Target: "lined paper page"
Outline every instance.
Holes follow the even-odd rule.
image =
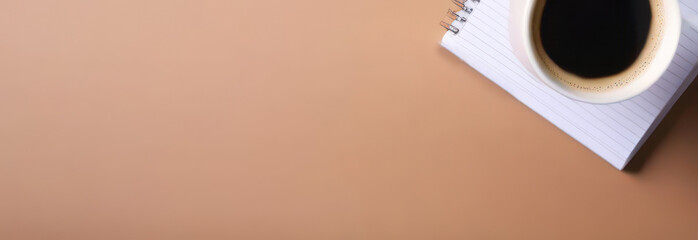
[[[541,83],[517,60],[509,43],[508,26],[509,0],[481,0],[474,11],[468,18],[467,23],[454,22],[453,25],[461,29],[457,35],[449,31],[442,40],[442,45],[485,76],[507,91],[513,96],[617,168],[621,170],[638,150],[681,94],[688,86],[698,73],[696,66],[698,62],[698,32],[687,25],[683,26],[680,44],[671,65],[658,82],[645,92],[631,99],[622,102],[610,104],[592,104],[576,101],[563,96]],[[682,11],[696,12],[698,3],[693,0],[681,0]],[[462,10],[459,14],[466,15]]]

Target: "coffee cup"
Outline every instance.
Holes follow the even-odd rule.
[[[616,0],[594,1],[550,0],[512,0],[510,4],[509,35],[516,56],[526,69],[546,85],[563,95],[576,100],[593,103],[612,103],[628,99],[638,95],[654,84],[668,68],[676,52],[681,32],[682,18],[677,0]]]

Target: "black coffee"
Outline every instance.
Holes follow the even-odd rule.
[[[540,33],[541,41],[545,51],[553,61],[563,69],[584,78],[595,78],[607,76],[619,73],[625,70],[636,60],[646,43],[650,27],[652,14],[649,0],[605,0],[601,1],[581,0],[547,0],[543,10]]]

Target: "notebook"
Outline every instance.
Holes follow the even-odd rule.
[[[678,50],[669,68],[650,89],[635,97],[621,102],[609,104],[591,104],[570,99],[547,87],[526,70],[514,55],[509,43],[508,28],[509,0],[454,0],[460,11],[449,11],[452,21],[442,23],[448,30],[440,44],[537,113],[618,169],[623,169],[637,152],[680,96],[698,75],[698,31],[687,24],[683,24]],[[680,0],[682,12],[698,14],[698,0]]]

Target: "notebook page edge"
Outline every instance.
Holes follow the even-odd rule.
[[[571,128],[564,124],[571,124],[561,121],[552,119],[559,119],[559,116],[551,116],[556,114],[539,108],[547,108],[529,100],[524,99],[513,91],[510,86],[504,85],[502,81],[495,80],[483,74],[482,69],[476,66],[468,59],[464,57],[463,52],[459,50],[455,42],[454,35],[449,32],[444,37],[442,41],[441,46],[445,48],[450,52],[456,56],[467,65],[477,71],[483,77],[494,83],[515,99],[521,104],[535,113],[541,118],[554,126],[558,130],[570,137],[583,146],[588,149],[604,161],[616,168],[620,170],[624,163],[624,159],[617,157],[610,153],[602,151],[604,147],[590,145],[592,142],[580,138],[583,137],[589,138],[588,134],[581,131],[576,133],[571,132]]]
[[[555,112],[549,113],[544,113],[538,110],[547,110],[538,108],[548,108],[545,106],[531,106],[539,103],[531,100],[529,101],[520,98],[526,94],[516,90],[516,86],[503,86],[509,83],[507,79],[494,80],[492,77],[502,74],[498,73],[488,73],[495,75],[491,76],[482,72],[483,69],[477,68],[478,64],[473,63],[478,59],[470,59],[466,57],[467,48],[459,47],[457,34],[450,32],[446,32],[442,39],[441,46],[445,48],[455,55],[469,66],[477,71],[486,78],[501,87],[512,96],[524,105],[535,112],[574,139],[616,168],[622,170],[634,156],[639,149],[656,128],[693,80],[696,74],[696,65],[694,64],[693,72],[688,72],[689,79],[680,79],[681,85],[676,87],[672,93],[668,93],[673,97],[660,101],[661,110],[651,113],[648,119],[652,121],[647,127],[629,152],[622,157],[611,154],[604,154],[600,147],[588,145],[594,141],[586,139],[579,139],[585,137],[583,132],[574,133],[571,128],[576,124],[571,122],[567,123],[554,120],[554,116],[549,116]],[[462,30],[472,23],[460,23],[455,21],[452,23]],[[477,9],[474,15],[479,14]],[[481,67],[487,68],[485,65]],[[573,126],[565,126],[570,124]]]
[[[660,113],[650,126],[628,158],[625,162],[620,170],[624,169],[628,164],[634,158],[637,153],[644,145],[644,144],[654,132],[661,123],[677,101],[694,81],[698,75],[698,66],[695,66],[684,82],[679,88],[668,102]]]

